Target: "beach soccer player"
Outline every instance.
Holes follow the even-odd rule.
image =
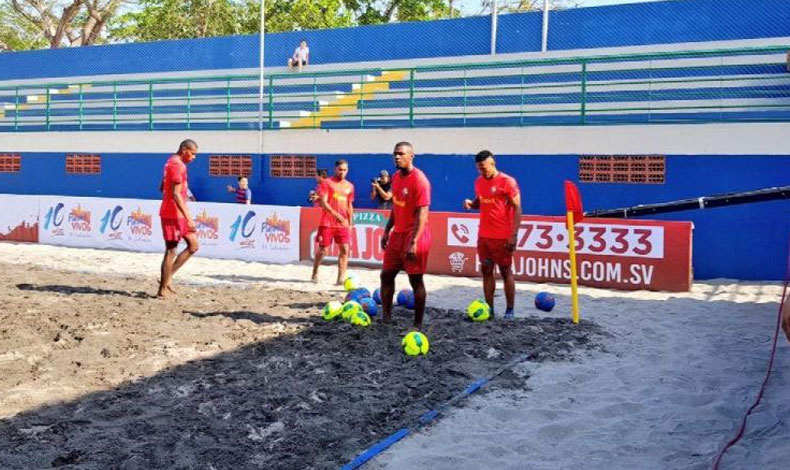
[[[163,198],[160,208],[160,215],[166,249],[161,267],[161,273],[160,284],[157,297],[164,298],[170,293],[174,293],[171,285],[172,277],[189,259],[192,255],[198,251],[198,243],[195,224],[187,205],[188,184],[187,171],[187,165],[195,159],[198,147],[195,141],[187,139],[181,142],[177,153],[171,156],[165,164],[162,185]],[[176,250],[181,239],[185,240],[187,247],[176,256]]]
[[[318,202],[322,208],[322,212],[317,235],[318,249],[316,253],[311,280],[314,284],[318,282],[318,271],[322,260],[331,244],[335,243],[339,248],[338,269],[336,284],[342,285],[346,275],[351,237],[351,229],[353,217],[354,185],[346,180],[349,169],[348,162],[343,159],[335,161],[335,172],[333,176],[322,181],[318,189]]]
[[[413,165],[414,151],[412,144],[408,142],[401,142],[395,145],[393,153],[396,169],[392,179],[392,207],[381,243],[382,247],[385,251],[381,276],[382,322],[391,323],[391,313],[396,277],[401,270],[405,270],[414,293],[415,307],[413,330],[421,330],[427,295],[423,280],[426,269],[431,242],[431,235],[427,225],[431,194],[431,185],[424,173]]]
[[[491,309],[491,316],[494,316],[494,298],[495,284],[494,267],[498,267],[503,279],[506,302],[506,309],[504,317],[509,319],[514,317],[515,283],[512,267],[512,263],[522,212],[519,187],[515,179],[497,169],[494,156],[489,150],[482,150],[475,157],[476,166],[480,175],[475,182],[475,200],[466,199],[463,203],[464,210],[479,209],[480,213],[477,248],[482,272],[484,297]]]

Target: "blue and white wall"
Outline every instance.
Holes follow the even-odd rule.
[[[676,125],[525,128],[349,130],[342,131],[306,130],[264,132],[262,157],[259,153],[259,139],[255,132],[202,132],[50,133],[43,140],[40,133],[3,134],[3,151],[22,152],[22,173],[0,175],[0,193],[83,195],[107,197],[159,198],[158,186],[164,161],[182,138],[193,137],[200,143],[201,157],[190,168],[190,186],[200,201],[231,201],[224,188],[234,179],[208,176],[207,154],[255,154],[251,184],[255,203],[286,205],[306,205],[306,194],[315,184],[311,179],[281,179],[269,177],[269,155],[317,155],[318,166],[331,169],[337,157],[350,160],[350,180],[357,186],[358,207],[372,206],[367,197],[370,178],[383,169],[392,169],[391,148],[396,141],[411,140],[418,152],[417,165],[426,172],[433,184],[433,210],[458,211],[462,200],[471,195],[476,173],[472,156],[484,147],[497,154],[499,167],[519,179],[526,213],[550,215],[564,214],[562,183],[566,178],[578,182],[578,155],[667,155],[666,184],[654,185],[579,183],[586,209],[610,208],[790,184],[790,151],[786,145],[790,124],[715,124],[690,126]],[[661,216],[669,220],[689,220],[695,223],[694,246],[695,278],[780,279],[784,277],[784,262],[790,230],[790,200]],[[65,155],[71,152],[100,153],[103,157],[101,175],[65,175]]]
[[[790,0],[670,0],[668,1],[573,9],[551,13],[548,46],[553,51],[782,37],[790,36]],[[184,71],[244,69],[258,67],[258,36],[234,36],[210,39],[169,41],[0,54],[0,81],[38,78],[130,74],[145,74]],[[266,34],[266,67],[282,67],[301,38],[306,38],[310,44],[312,61],[317,64],[371,62],[405,59],[486,55],[490,50],[490,17],[473,17],[460,19],[327,30]],[[541,33],[541,12],[500,15],[498,29],[497,52],[503,54],[540,51]]]

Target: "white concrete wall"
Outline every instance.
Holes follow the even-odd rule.
[[[62,132],[34,133],[0,133],[0,152],[85,152],[108,153],[164,153],[174,151],[181,140],[192,137],[199,143],[201,153],[251,153],[338,154],[389,153],[394,143],[404,140],[412,141],[418,154],[473,154],[485,147],[497,154],[533,155],[596,154],[754,155],[790,155],[790,123],[734,123],[729,124],[593,126],[453,128],[362,130],[292,130],[264,131],[262,150],[259,143],[259,134],[254,131]]]

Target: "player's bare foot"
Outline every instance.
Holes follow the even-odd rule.
[[[310,280],[311,283],[316,284],[318,283],[318,280],[317,275],[313,275]]]
[[[163,300],[169,297],[171,294],[165,288],[164,290],[160,288],[156,295],[156,298],[159,299]]]
[[[335,284],[337,286],[343,286],[344,284],[344,282],[342,280],[338,279]]]
[[[422,328],[422,325],[413,325],[413,326],[409,328],[409,332],[421,332]]]
[[[169,284],[167,287],[167,291],[172,294],[177,295],[177,291]]]

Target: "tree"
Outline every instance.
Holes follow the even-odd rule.
[[[111,29],[111,39],[116,40],[141,41],[258,33],[259,29],[260,4],[258,0],[140,0],[139,9],[121,16],[114,23]],[[447,17],[451,11],[448,0],[323,0],[267,0],[265,4],[266,10],[266,32],[272,32],[349,27],[361,24],[378,24],[396,21],[417,21]]]
[[[110,35],[113,40],[145,41],[169,39],[195,38],[237,34],[248,32],[243,30],[246,12],[243,3],[231,0],[141,0],[138,4],[138,9],[118,17],[112,24]]]
[[[10,0],[10,6],[15,14],[24,20],[41,34],[51,48],[62,47],[67,40],[69,45],[76,46],[92,45],[101,41],[103,32],[110,18],[114,15],[122,0]]]
[[[33,49],[45,47],[47,43],[42,34],[36,29],[34,25],[15,13],[10,6],[10,4],[0,3],[0,51],[13,51]]]

